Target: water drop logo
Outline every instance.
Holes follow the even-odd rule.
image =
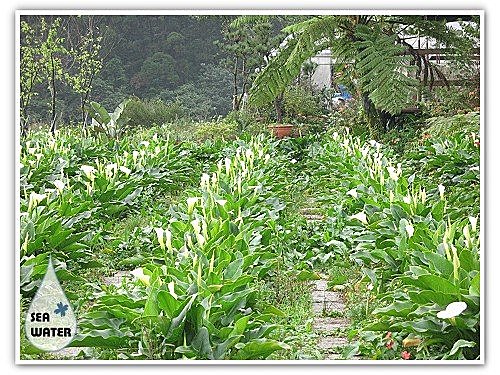
[[[45,351],[57,351],[67,346],[72,340],[76,333],[76,318],[69,302],[65,294],[60,285],[53,267],[51,259],[49,259],[47,270],[43,280],[31,304],[26,317],[26,323],[25,327],[27,337],[34,346]]]

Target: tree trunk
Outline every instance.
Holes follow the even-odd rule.
[[[279,124],[283,122],[283,92],[276,97],[274,101],[274,105],[276,113],[276,122]]]
[[[53,56],[52,54],[50,55],[51,61],[51,78],[49,83],[50,87],[51,97],[51,125],[50,130],[53,135],[55,134],[56,128],[56,96],[55,75],[55,69]]]
[[[238,109],[239,105],[238,100],[238,87],[237,83],[238,71],[238,58],[235,58],[234,68],[233,73],[233,94],[232,107],[233,111],[239,110]]]
[[[363,106],[367,119],[369,129],[371,138],[378,139],[384,131],[384,124],[382,120],[382,115],[381,111],[377,110],[369,97],[369,93],[362,93],[363,102]]]

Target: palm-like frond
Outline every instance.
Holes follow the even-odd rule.
[[[410,77],[408,73],[412,68],[409,64],[411,57],[402,54],[405,48],[395,43],[396,39],[395,36],[390,36],[383,33],[379,30],[369,28],[363,25],[358,25],[356,31],[356,36],[358,40],[355,44],[357,49],[356,66],[359,76],[362,91],[369,93],[369,97],[377,108],[388,112],[393,115],[399,113],[406,107],[411,96],[415,91],[418,81],[414,78]]]
[[[249,103],[256,105],[260,105],[269,102],[279,95],[286,87],[294,79],[299,75],[303,62],[314,55],[318,52],[327,48],[331,43],[331,39],[334,32],[336,23],[335,17],[319,17],[286,27],[283,31],[289,34],[277,52],[277,55],[271,59],[269,63],[260,73],[256,78],[250,91]]]

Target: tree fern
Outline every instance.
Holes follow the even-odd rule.
[[[249,102],[257,106],[273,100],[299,75],[304,61],[325,49],[330,49],[336,65],[343,66],[343,80],[354,82],[366,102],[365,109],[369,117],[384,117],[388,113],[392,115],[398,114],[409,104],[411,97],[416,91],[418,82],[413,71],[416,67],[409,64],[413,60],[420,66],[419,54],[408,55],[408,51],[412,52],[412,47],[397,35],[417,31],[421,35],[434,36],[440,43],[442,38],[447,48],[464,45],[457,42],[463,39],[457,32],[450,29],[442,21],[426,20],[419,16],[317,16],[289,26],[283,29],[286,36],[275,56],[257,76],[250,91]],[[444,75],[435,67],[426,63],[424,72],[431,76],[430,83],[431,87],[434,74],[441,80],[445,80]],[[473,39],[467,46],[473,46]]]

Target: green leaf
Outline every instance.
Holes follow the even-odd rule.
[[[297,278],[298,282],[299,281],[320,280],[321,278],[318,274],[318,273],[310,271],[304,270],[303,270],[298,273]]]
[[[475,277],[471,280],[471,283],[469,289],[469,293],[470,295],[480,297],[480,273],[478,272]]]
[[[262,339],[257,339],[245,344],[239,344],[235,346],[239,350],[234,357],[235,360],[262,359],[264,359],[274,352],[278,350],[290,350],[289,346],[283,343],[278,342],[274,340]]]
[[[471,341],[467,341],[462,339],[459,339],[459,340],[455,342],[449,354],[452,355],[456,354],[459,349],[469,347],[469,348],[477,346],[476,345],[476,343]]]
[[[373,314],[378,315],[385,315],[392,316],[405,317],[414,310],[416,305],[410,301],[396,301],[391,304],[385,307],[373,309]]]
[[[213,359],[213,352],[211,347],[209,333],[206,327],[201,327],[198,331],[191,344],[191,345],[197,352],[200,359],[208,358],[209,359]]]

